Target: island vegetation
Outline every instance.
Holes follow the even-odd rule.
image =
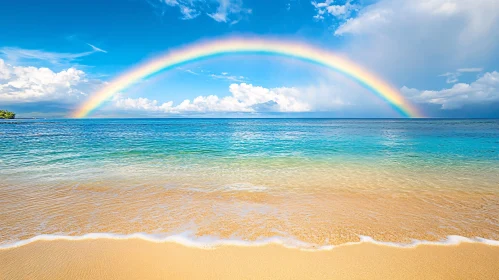
[[[15,117],[15,113],[5,110],[0,110],[0,119],[14,119]]]

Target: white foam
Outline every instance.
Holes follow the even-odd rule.
[[[449,235],[444,239],[439,241],[435,241],[419,240],[414,239],[409,243],[402,243],[379,241],[375,241],[372,237],[360,235],[361,241],[358,243],[371,243],[379,245],[395,247],[412,248],[416,247],[420,245],[457,245],[463,243],[481,243],[492,246],[499,246],[499,241],[495,240],[487,239],[479,237],[470,238],[456,235]]]
[[[372,237],[359,235],[360,240],[356,242],[349,242],[337,245],[316,245],[290,238],[282,237],[274,237],[251,241],[239,239],[222,239],[210,236],[194,237],[189,233],[185,233],[173,235],[168,235],[139,233],[127,234],[99,233],[89,233],[79,236],[57,235],[40,235],[24,240],[17,241],[13,243],[0,245],[0,249],[8,249],[22,246],[39,241],[52,241],[59,240],[74,241],[104,239],[119,240],[125,240],[136,239],[159,243],[174,243],[189,247],[207,249],[211,249],[222,246],[237,246],[244,247],[274,245],[278,245],[289,248],[311,251],[319,251],[330,250],[336,247],[354,245],[368,243],[385,246],[401,248],[414,248],[420,245],[450,246],[465,243],[479,243],[494,246],[499,246],[499,241],[477,237],[471,238],[454,235],[449,235],[445,239],[438,241],[414,240],[409,243],[403,243],[380,241],[374,240]]]
[[[257,192],[262,192],[267,190],[268,188],[264,186],[258,185],[254,185],[250,183],[234,183],[232,184],[226,185],[220,188],[219,189],[219,190],[226,191],[238,191]]]
[[[254,185],[250,183],[231,183],[233,184],[229,184],[211,188],[204,188],[188,187],[183,189],[196,192],[198,192],[208,193],[216,191],[229,192],[263,192],[269,189],[268,188],[268,187],[260,185]]]

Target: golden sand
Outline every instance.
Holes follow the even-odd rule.
[[[140,240],[116,240],[98,239],[79,241],[39,241],[15,248],[0,250],[0,279],[168,279],[499,279],[499,248],[477,243],[464,243],[452,246],[422,245],[415,248],[397,248],[365,243],[338,247],[328,251],[305,251],[273,245],[249,247],[223,246],[212,249],[189,248],[175,243],[156,243]]]
[[[204,192],[154,187],[129,188],[80,186],[73,188],[63,186],[58,188],[34,188],[28,191],[16,192],[8,188],[0,189],[0,196],[5,203],[0,203],[0,244],[6,244],[44,234],[82,235],[91,232],[130,234],[139,232],[167,234],[191,231],[197,236],[214,236],[224,239],[237,238],[247,240],[280,236],[289,236],[305,242],[319,245],[338,244],[358,241],[358,235],[370,236],[379,241],[408,242],[412,239],[438,241],[449,235],[459,235],[469,237],[482,237],[499,241],[499,195],[493,192],[431,191],[421,191],[408,193],[392,191],[363,192],[330,190],[309,192],[301,191],[282,191],[278,193],[241,191],[222,191]]]

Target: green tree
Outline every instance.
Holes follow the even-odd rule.
[[[0,110],[0,119],[14,119],[15,117],[15,113],[5,110]]]

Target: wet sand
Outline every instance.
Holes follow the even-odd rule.
[[[342,246],[326,251],[306,251],[295,249],[290,249],[277,245],[242,247],[228,245],[210,249],[193,248],[175,243],[155,243],[137,239],[123,240],[96,239],[77,241],[56,240],[52,241],[38,241],[19,247],[7,249],[0,249],[0,279],[201,279],[499,279],[499,247],[475,243],[462,243],[458,245],[421,245],[414,248],[398,248],[366,243]]]
[[[407,191],[395,190],[396,184],[391,183],[379,184],[393,189],[360,189],[366,184],[358,183],[360,187],[347,190],[339,190],[332,186],[328,189],[300,188],[289,187],[284,189],[256,191],[242,190],[222,190],[202,191],[178,188],[168,189],[158,185],[144,185],[137,187],[121,187],[110,184],[49,187],[36,186],[23,188],[0,186],[0,245],[9,244],[43,234],[80,235],[97,232],[122,234],[145,233],[151,234],[190,233],[195,237],[214,236],[223,239],[237,238],[251,241],[278,236],[291,238],[315,245],[333,245],[359,241],[359,235],[369,236],[378,241],[410,243],[412,239],[438,241],[452,235],[499,240],[499,192],[495,190],[487,191],[430,190]]]

